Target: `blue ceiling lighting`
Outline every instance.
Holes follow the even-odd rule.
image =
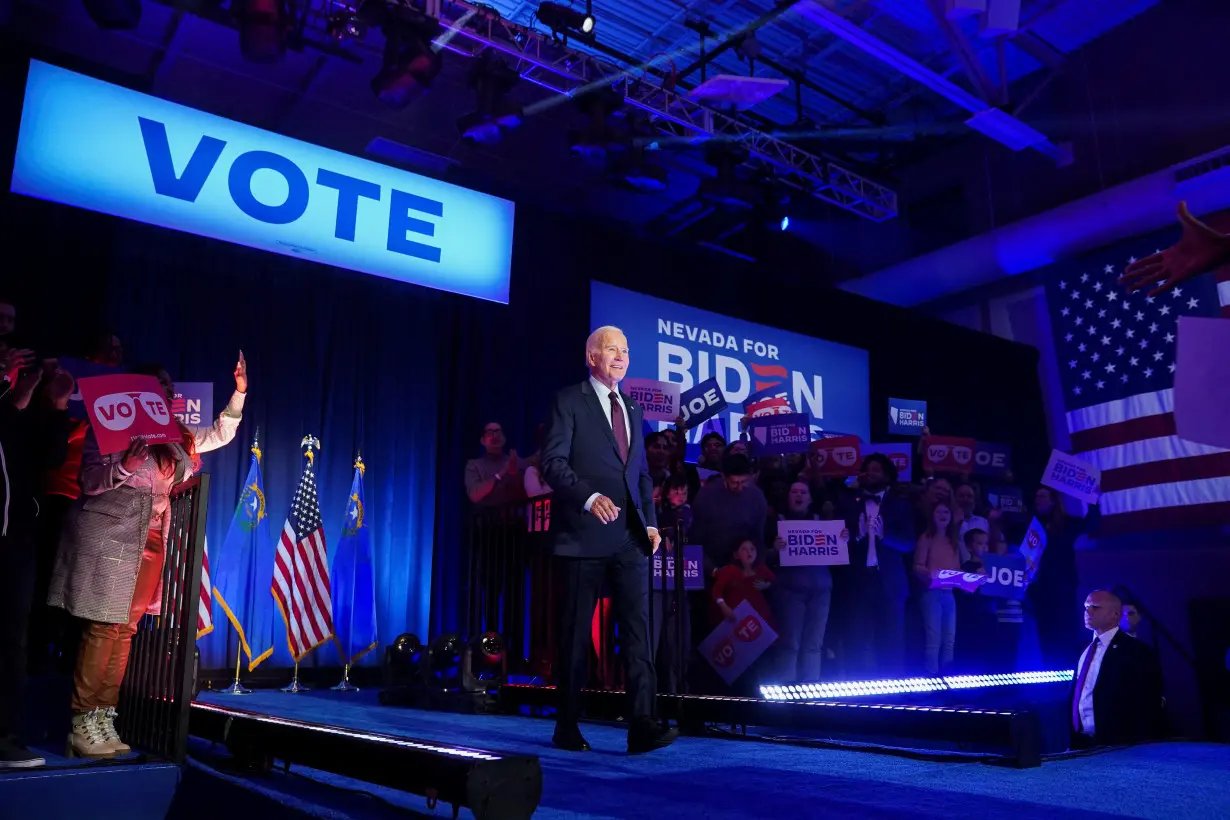
[[[919,694],[945,691],[978,689],[996,687],[1063,683],[1073,680],[1074,670],[1054,670],[987,675],[973,675],[927,678],[913,678],[870,681],[761,686],[761,695],[765,700],[788,701],[804,701],[905,694]]]

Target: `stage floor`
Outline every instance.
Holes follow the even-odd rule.
[[[1163,743],[1083,757],[1048,761],[1041,768],[1017,770],[973,762],[935,762],[860,751],[819,749],[763,742],[683,737],[670,749],[631,758],[624,753],[625,731],[615,726],[595,724],[582,727],[594,750],[586,754],[566,754],[551,747],[552,722],[540,718],[449,714],[379,706],[374,690],[347,695],[325,691],[293,696],[265,690],[241,698],[204,693],[201,700],[311,722],[540,756],[545,790],[537,816],[546,820],[668,817],[733,818],[802,816],[814,817],[921,818],[978,815],[1004,820],[1045,817],[1049,820],[1125,817],[1166,819],[1230,817],[1230,746],[1193,743]],[[423,812],[422,799],[372,787],[385,800],[396,799],[408,808]],[[355,780],[336,784],[356,789]]]

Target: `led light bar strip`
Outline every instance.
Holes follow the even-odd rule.
[[[939,691],[962,690],[1007,686],[1060,683],[1073,680],[1075,670],[1054,670],[1011,673],[994,675],[971,675],[936,678],[917,678],[871,681],[761,686],[762,698],[769,700],[811,700],[897,694],[913,694]]]

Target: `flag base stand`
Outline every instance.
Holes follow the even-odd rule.
[[[361,690],[349,681],[349,671],[350,667],[348,663],[344,668],[343,680],[335,686],[331,687],[331,691],[346,692],[357,692]]]
[[[242,655],[242,646],[237,647],[236,658],[235,676],[232,684],[224,689],[220,690],[220,694],[233,695],[241,695],[250,694],[251,690],[241,684],[240,679],[240,675]]]
[[[300,693],[310,691],[310,689],[300,684],[298,677],[298,663],[296,662],[294,669],[294,674],[291,683],[287,686],[280,689],[281,692],[288,693]]]

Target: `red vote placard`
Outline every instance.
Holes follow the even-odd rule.
[[[811,449],[816,467],[822,477],[845,477],[858,475],[861,465],[861,444],[859,438],[853,435],[847,435],[821,439],[811,442]]]
[[[126,450],[134,438],[144,438],[149,444],[164,444],[180,440],[181,434],[160,382],[154,376],[126,374],[110,375],[78,379],[78,387],[101,453],[105,455]]]
[[[971,438],[940,436],[932,435],[923,440],[923,469],[940,472],[971,473],[974,466],[975,440]]]

